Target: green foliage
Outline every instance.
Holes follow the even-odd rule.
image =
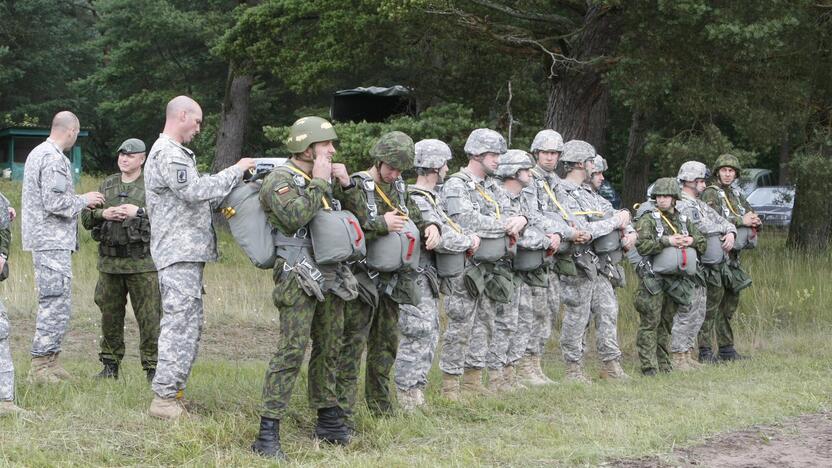
[[[472,129],[484,126],[484,123],[475,119],[472,110],[458,104],[447,104],[429,108],[417,117],[406,116],[393,118],[383,123],[354,122],[336,123],[335,128],[339,138],[336,160],[345,163],[350,171],[362,170],[372,165],[372,160],[369,155],[369,151],[382,134],[395,130],[402,131],[410,136],[415,142],[422,139],[433,138],[439,139],[450,145],[455,156],[454,162],[460,165],[468,164],[462,149],[468,135]],[[286,156],[285,149],[282,143],[288,136],[289,127],[267,127],[263,128],[267,138],[281,145],[280,151]]]
[[[645,152],[654,159],[656,177],[676,177],[679,168],[684,162],[694,160],[704,163],[708,168],[712,168],[718,156],[722,154],[729,153],[737,157],[744,168],[753,167],[756,160],[756,153],[735,147],[728,137],[721,132],[715,125],[707,125],[702,132],[685,132],[668,139],[661,138],[657,133],[653,133],[648,136]]]

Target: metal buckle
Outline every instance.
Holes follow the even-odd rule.
[[[291,266],[287,263],[289,262],[284,262],[283,267],[283,271],[289,273],[287,272],[291,272],[294,268],[294,266]]]
[[[309,270],[310,276],[316,282],[322,277],[322,273],[305,259],[298,263],[305,267]]]
[[[407,207],[405,206],[401,206],[400,209],[405,215],[409,215],[409,211]]]
[[[367,274],[370,279],[374,279],[379,276],[379,272],[374,270],[370,270],[368,267],[367,272]]]
[[[308,230],[306,226],[303,226],[297,230],[294,236],[296,238],[304,239],[307,238],[308,234]]]

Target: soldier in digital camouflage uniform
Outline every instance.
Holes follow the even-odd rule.
[[[510,303],[503,305],[495,316],[493,333],[487,357],[489,384],[489,390],[496,393],[526,388],[517,378],[515,367],[524,354],[532,333],[533,319],[531,286],[544,287],[547,276],[547,269],[543,264],[543,257],[552,244],[552,240],[538,224],[537,213],[533,215],[523,190],[531,181],[529,170],[535,165],[529,154],[522,150],[508,150],[501,158],[494,177],[505,194],[504,201],[508,203],[501,208],[504,215],[512,214],[525,216],[529,222],[517,240],[517,252],[513,261],[515,290]],[[539,254],[541,263],[534,271],[524,266],[524,271],[518,271],[517,267],[522,255],[527,253],[537,259]]]
[[[641,318],[636,343],[640,360],[642,375],[655,376],[657,371],[670,372],[672,368],[669,352],[672,320],[678,306],[690,305],[694,286],[693,280],[689,276],[654,273],[652,265],[654,257],[667,248],[693,248],[700,255],[705,251],[706,241],[694,222],[674,208],[675,203],[680,197],[678,182],[672,178],[663,178],[656,181],[651,195],[655,198],[655,207],[646,210],[636,221],[638,239],[636,243],[637,252],[643,259],[637,269],[641,280],[633,303]]]
[[[408,186],[408,191],[421,212],[423,219],[432,221],[441,227],[442,243],[432,252],[423,248],[420,255],[421,272],[416,280],[421,299],[417,305],[402,304],[399,309],[399,327],[402,337],[400,341],[395,364],[395,380],[398,392],[398,401],[403,410],[409,411],[426,404],[424,392],[439,338],[439,314],[438,303],[440,290],[447,290],[449,282],[454,278],[437,270],[435,255],[458,255],[464,259],[466,251],[478,244],[479,240],[476,235],[464,230],[446,215],[442,201],[434,188],[438,183],[442,183],[448,170],[447,162],[452,158],[451,149],[442,140],[428,139],[415,143],[414,167],[417,173],[416,183]]]
[[[163,132],[152,146],[145,166],[144,177],[148,215],[152,226],[150,251],[158,272],[163,314],[160,325],[157,371],[151,385],[154,397],[149,409],[149,415],[164,419],[176,419],[187,414],[181,400],[197,351],[203,323],[203,270],[206,262],[216,261],[218,257],[215,233],[212,224],[212,211],[243,177],[244,172],[254,168],[254,159],[244,157],[234,165],[214,175],[200,176],[196,168],[195,154],[183,145],[191,140],[199,131],[202,119],[202,109],[194,100],[184,95],[171,99],[166,108],[166,122]]]
[[[356,397],[361,357],[366,346],[367,351],[366,364],[365,397],[368,408],[375,414],[389,414],[392,410],[389,386],[390,374],[394,366],[398,344],[399,307],[404,304],[417,305],[420,300],[415,271],[401,271],[386,273],[373,271],[363,262],[356,266],[356,276],[363,289],[362,299],[368,302],[354,301],[348,304],[345,313],[343,342],[339,358],[337,391],[339,403],[351,419]],[[382,135],[369,153],[376,163],[366,171],[351,175],[352,184],[348,187],[339,187],[335,194],[345,208],[356,215],[366,235],[369,256],[372,252],[374,240],[393,232],[402,230],[408,218],[413,222],[424,240],[426,250],[434,250],[440,243],[439,225],[433,220],[424,219],[419,208],[407,191],[401,172],[412,167],[415,149],[412,139],[402,132],[395,131]]]
[[[537,133],[530,148],[538,164],[530,171],[534,181],[522,190],[532,213],[541,213],[537,220],[544,231],[557,246],[551,258],[547,260],[547,288],[531,287],[531,306],[534,314],[531,337],[524,355],[517,364],[518,377],[527,385],[537,386],[555,383],[544,374],[541,362],[545,347],[551,336],[554,323],[559,320],[561,299],[560,275],[575,274],[574,264],[568,251],[560,252],[578,235],[578,230],[567,224],[568,217],[556,197],[556,187],[562,181],[554,171],[563,150],[563,139],[559,133],[550,129],[544,129]]]
[[[611,231],[608,235],[615,239],[617,248],[609,251],[612,247],[601,247],[598,242],[593,243],[593,248],[598,258],[597,274],[590,306],[592,317],[595,323],[598,354],[602,362],[601,379],[629,379],[621,365],[621,354],[617,333],[617,321],[619,309],[615,288],[624,286],[624,270],[619,264],[624,255],[623,251],[633,248],[637,237],[633,227],[629,222],[624,228]],[[616,212],[611,203],[598,192],[604,181],[604,173],[608,168],[606,160],[597,154],[588,185],[592,196],[587,198],[593,202],[591,209],[604,214],[600,217],[612,218]]]
[[[95,301],[102,313],[102,334],[99,357],[105,368],[95,377],[104,378],[118,378],[120,363],[125,354],[124,335],[124,323],[128,293],[139,326],[140,338],[139,346],[141,363],[149,382],[154,378],[157,359],[157,347],[161,314],[161,301],[156,268],[150,255],[150,225],[147,217],[142,167],[146,154],[145,144],[139,139],[128,139],[121,144],[118,150],[118,164],[121,172],[111,175],[103,181],[99,190],[105,197],[104,205],[93,209],[85,209],[81,216],[84,227],[91,231],[93,239],[99,242],[98,279],[95,291]]]
[[[610,215],[599,210],[598,199],[585,182],[593,170],[596,155],[594,147],[588,143],[578,140],[572,140],[565,144],[561,159],[566,175],[562,182],[556,188],[557,198],[567,212],[571,223],[584,234],[576,237],[575,243],[572,247],[572,259],[578,271],[573,275],[561,275],[561,299],[565,307],[562,325],[560,344],[566,367],[566,376],[568,380],[584,383],[592,382],[583,370],[584,336],[591,317],[592,301],[598,284],[597,279],[599,274],[597,257],[590,242],[628,225],[630,221],[629,212],[620,211]],[[620,366],[616,357],[608,366]]]
[[[734,339],[731,321],[739,305],[739,291],[751,285],[751,278],[742,268],[740,260],[740,252],[732,250],[718,272],[709,272],[708,277],[706,316],[698,337],[700,362],[715,362],[717,358],[710,349],[714,333],[719,349],[718,360],[731,361],[745,358],[734,349]],[[729,154],[722,154],[716,161],[713,173],[713,183],[703,191],[701,199],[738,229],[750,230],[749,236],[756,236],[762,222],[758,215],[754,212],[740,189],[733,187],[733,183],[739,176],[741,167],[737,158]]]
[[[482,383],[482,374],[494,320],[501,303],[510,301],[513,290],[506,290],[506,281],[511,280],[512,272],[505,265],[471,259],[467,263],[463,275],[451,282],[446,305],[447,324],[440,359],[440,368],[443,373],[442,395],[454,401],[460,398],[460,374],[463,378],[462,390],[472,395],[489,393]],[[475,233],[481,240],[480,248],[485,239],[495,239],[500,243],[509,235],[517,236],[527,223],[526,217],[502,215],[501,210],[503,193],[492,177],[498,166],[500,156],[507,151],[506,142],[500,134],[493,130],[481,128],[471,132],[463,148],[469,159],[468,165],[452,176],[443,184],[443,198],[450,218],[464,229]]]
[[[0,301],[0,417],[7,415],[25,415],[27,412],[14,404],[15,392],[15,382],[14,367],[10,349],[11,335],[11,326],[4,305]],[[11,225],[13,210],[10,210],[10,205],[8,199],[0,193],[0,272],[0,282],[8,273],[8,267],[7,263],[11,238]]]
[[[303,117],[292,125],[286,145],[293,157],[283,166],[279,166],[266,177],[260,190],[260,200],[271,224],[280,234],[273,274],[274,283],[273,300],[280,313],[280,331],[277,349],[270,362],[265,377],[259,434],[251,449],[269,457],[284,458],[280,445],[279,423],[284,417],[310,340],[312,348],[308,367],[308,404],[317,411],[316,438],[330,443],[348,444],[349,435],[336,395],[336,373],[343,326],[345,302],[357,298],[357,285],[352,274],[344,264],[315,265],[309,221],[321,210],[339,207],[332,194],[331,179],[348,184],[349,180],[345,166],[330,161],[336,152],[334,142],[338,138],[331,123],[319,117]],[[314,274],[315,270],[320,271],[324,280],[319,283]]]
[[[55,383],[73,378],[57,361],[63,338],[68,328],[71,311],[71,282],[72,276],[71,253],[78,249],[77,217],[85,207],[94,207],[103,202],[103,196],[97,192],[90,192],[79,196],[74,193],[71,164],[63,152],[73,147],[81,127],[76,116],[70,112],[64,111],[56,114],[53,120],[49,138],[30,152],[25,162],[22,193],[22,242],[24,250],[32,251],[35,282],[37,288],[38,308],[35,333],[31,352],[32,363],[28,376],[29,383]]]
[[[699,198],[705,187],[707,176],[707,168],[703,163],[696,161],[688,161],[681,166],[678,172],[677,179],[681,185],[681,196],[675,208],[694,222],[699,230],[706,238],[719,237],[722,250],[727,253],[716,263],[706,262],[705,255],[700,260],[701,265],[690,306],[680,306],[674,317],[671,338],[672,365],[674,370],[686,370],[700,367],[699,361],[693,357],[692,350],[697,346],[696,340],[706,314],[707,289],[706,285],[709,276],[717,275],[733,246],[736,235],[736,227],[720,215]]]

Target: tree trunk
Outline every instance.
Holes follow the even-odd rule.
[[[636,204],[644,201],[646,197],[646,190],[649,184],[649,176],[652,159],[644,151],[647,130],[644,111],[637,110],[632,113],[626,156],[623,173],[623,189],[621,194],[623,207],[629,208]]]
[[[216,152],[212,167],[212,172],[216,172],[233,164],[241,158],[249,110],[249,103],[252,86],[254,81],[253,76],[249,75],[237,74],[235,66],[232,62],[229,66],[229,71],[224,102],[222,106],[219,127],[217,133]]]
[[[787,245],[791,248],[798,248],[813,251],[821,251],[828,248],[832,234],[832,202],[828,195],[832,192],[832,157],[828,154],[801,157],[800,165],[795,166],[793,176],[797,186]]]
[[[789,166],[791,147],[790,137],[788,133],[785,134],[781,143],[779,154],[779,164],[778,185],[788,185],[790,181]]]
[[[588,142],[594,146],[599,153],[605,153],[606,132],[609,104],[609,89],[603,81],[602,68],[599,64],[589,65],[563,64],[556,67],[556,75],[550,79],[550,88],[545,118],[545,126],[561,133],[565,140],[580,139]],[[586,16],[584,29],[572,43],[567,54],[570,58],[580,61],[586,61],[610,54],[619,35],[614,19],[616,15],[600,7],[591,7]]]

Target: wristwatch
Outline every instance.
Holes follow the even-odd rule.
[[[138,217],[144,217],[146,213],[145,209],[143,207],[139,207],[136,213],[137,218]]]

